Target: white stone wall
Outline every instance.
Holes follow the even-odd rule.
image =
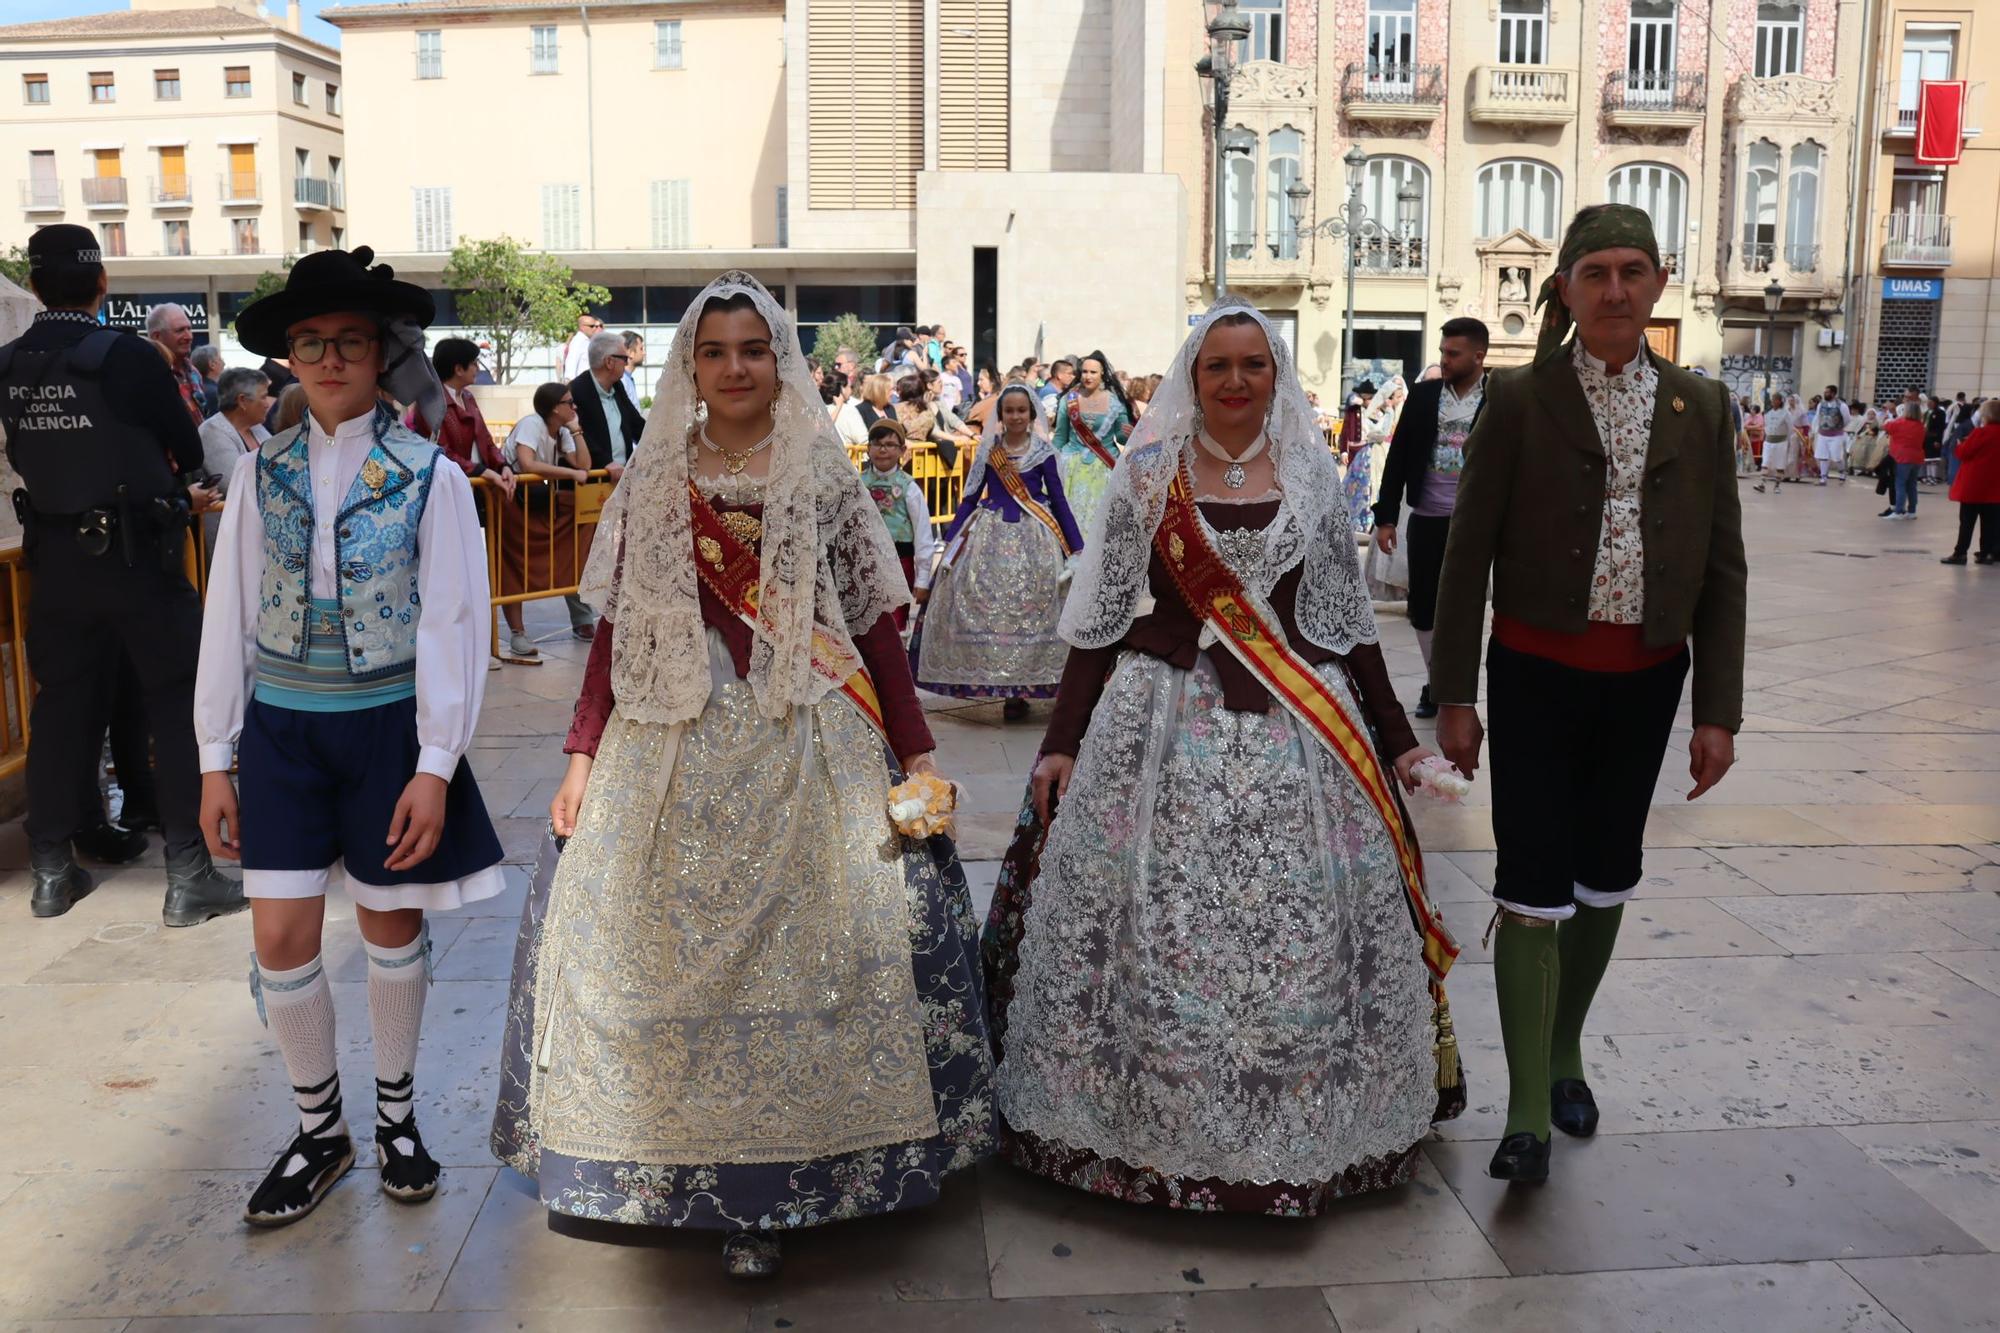
[[[1000,363],[1017,362],[1032,352],[1038,326],[1045,326],[1044,352],[1049,357],[1101,348],[1118,368],[1137,374],[1164,370],[1186,332],[1180,270],[1186,212],[1181,179],[1169,174],[990,173],[926,172],[918,177],[917,282],[923,322],[941,322],[962,342],[973,340],[972,250],[989,246],[999,249],[997,351]]]
[[[1108,170],[1123,172],[1160,171],[1164,104],[1165,0],[1113,0],[1110,97]]]
[[[1010,135],[1012,166],[1016,172],[1102,171],[1112,169],[1112,112],[1115,71],[1114,10],[1119,0],[1016,0],[1011,9],[1012,79]],[[1144,71],[1132,70],[1127,76],[1139,79]]]

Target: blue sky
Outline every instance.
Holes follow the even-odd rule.
[[[132,7],[127,0],[3,0],[0,8],[12,12],[17,4],[24,12],[17,18],[8,17],[7,22],[70,17]],[[304,35],[324,43],[337,46],[339,42],[339,31],[316,17],[318,11],[332,4],[336,0],[303,0],[302,8],[305,16]],[[264,0],[264,7],[273,17],[281,20],[285,11],[283,0]]]

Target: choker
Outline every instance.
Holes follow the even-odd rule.
[[[1237,456],[1232,456],[1203,429],[1197,432],[1197,439],[1204,450],[1217,459],[1227,463],[1223,476],[1224,485],[1231,489],[1239,489],[1245,484],[1247,476],[1243,463],[1255,458],[1263,451],[1268,442],[1268,435],[1261,432],[1245,452]]]

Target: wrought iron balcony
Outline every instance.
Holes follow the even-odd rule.
[[[1429,122],[1442,112],[1444,96],[1443,66],[1436,64],[1358,62],[1349,64],[1343,74],[1341,98],[1343,111],[1350,120],[1380,122],[1395,121]]]
[[[1953,263],[1953,215],[1894,212],[1885,217],[1886,235],[1881,258],[1883,265],[1948,268]]]
[[[127,180],[122,176],[90,176],[82,179],[82,191],[85,204],[93,208],[124,208],[127,204]]]
[[[36,212],[50,211],[61,212],[65,207],[61,182],[56,179],[36,178],[21,180],[22,205],[25,211]]]
[[[1424,274],[1427,270],[1427,243],[1425,237],[1385,234],[1354,238],[1356,272],[1380,275]]]
[[[1469,114],[1478,123],[1527,125],[1564,124],[1574,119],[1577,113],[1576,74],[1570,69],[1539,65],[1493,64],[1478,66],[1474,72],[1473,93]]]
[[[170,175],[149,178],[151,200],[155,206],[187,206],[192,204],[192,181],[187,175]]]
[[[1606,121],[1614,126],[1635,127],[1686,128],[1701,124],[1707,109],[1706,73],[1666,70],[1628,69],[1612,72],[1605,80],[1602,103]]]

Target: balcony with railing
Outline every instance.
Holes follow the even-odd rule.
[[[87,207],[95,209],[122,209],[128,205],[127,179],[122,176],[90,176],[81,181],[83,198]]]
[[[21,196],[23,210],[31,212],[62,212],[65,206],[61,182],[57,179],[41,178],[21,180]]]
[[[225,205],[253,205],[261,203],[260,178],[256,172],[221,172],[218,177],[219,199]]]
[[[1946,268],[1953,263],[1953,215],[1894,212],[1885,217],[1886,234],[1881,257],[1883,266],[1927,267]]]
[[[1355,238],[1355,269],[1360,274],[1393,276],[1422,275],[1427,272],[1427,242],[1425,237],[1388,234]],[[1335,240],[1332,244],[1338,246],[1345,244],[1345,240]]]
[[[1444,78],[1442,65],[1358,62],[1349,64],[1344,71],[1341,94],[1342,111],[1351,121],[1378,122],[1431,122],[1441,113],[1444,99]]]
[[[1883,90],[1878,123],[1882,134],[1889,138],[1912,138],[1916,132],[1918,113],[1913,90],[1905,88],[1896,81],[1887,81]],[[1967,86],[1962,117],[1963,138],[1972,139],[1981,136],[1985,116],[1987,83],[1975,77]]]
[[[1605,80],[1602,106],[1607,124],[1626,128],[1690,128],[1701,124],[1707,112],[1706,73],[1666,70],[1628,69],[1613,71]]]
[[[1566,124],[1577,115],[1577,76],[1573,70],[1540,65],[1490,64],[1475,68],[1469,116],[1475,123],[1525,125]]]
[[[149,177],[149,193],[155,207],[189,207],[193,204],[191,178],[183,174]]]
[[[1775,279],[1791,296],[1812,297],[1824,295],[1833,283],[1822,267],[1823,249],[1818,243],[1739,239],[1725,242],[1721,248],[1724,294],[1737,297],[1759,296],[1768,283]]]
[[[297,208],[302,212],[344,209],[344,186],[341,182],[324,178],[300,176],[295,178],[294,198]]]

